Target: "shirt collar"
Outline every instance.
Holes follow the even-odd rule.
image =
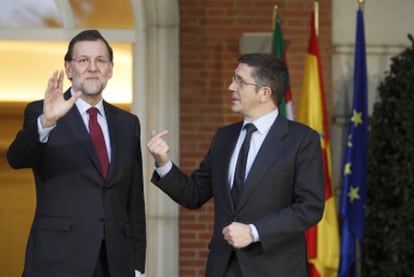
[[[276,119],[279,114],[278,109],[276,109],[271,112],[257,119],[252,122],[256,127],[258,132],[262,134],[266,133],[270,128]],[[250,122],[246,120],[244,120],[242,128],[248,123]]]
[[[83,114],[87,113],[87,110],[91,107],[92,107],[89,103],[86,102],[82,99],[80,98],[79,97],[75,103],[80,113]],[[100,115],[104,117],[105,117],[104,109],[103,104],[103,99],[101,99],[94,107],[96,107],[98,110]],[[70,91],[72,96],[74,95],[74,91],[72,87]]]

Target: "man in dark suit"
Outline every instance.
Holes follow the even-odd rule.
[[[157,133],[153,131],[147,146],[156,161],[152,182],[169,195],[172,199],[188,208],[197,209],[214,196],[215,210],[215,222],[206,269],[206,276],[212,277],[231,276],[257,277],[276,276],[303,277],[307,276],[307,253],[304,231],[318,222],[322,217],[324,206],[323,162],[319,135],[307,126],[286,119],[279,114],[278,106],[289,86],[288,72],[283,62],[269,55],[261,54],[250,54],[241,57],[234,73],[233,81],[229,87],[232,99],[232,111],[243,115],[243,121],[221,128],[215,134],[209,150],[198,168],[190,176],[186,176],[169,158],[169,147],[164,138],[167,134],[167,130]],[[247,156],[242,165],[241,159],[237,156]],[[248,154],[244,152],[245,147],[249,148]]]
[[[49,80],[44,100],[31,103],[26,107],[23,126],[7,151],[8,161],[13,168],[32,168],[36,185],[37,204],[28,242],[23,277],[45,277],[138,276],[144,272],[146,245],[146,229],[142,165],[140,141],[140,124],[137,117],[105,102],[102,97],[102,92],[113,73],[113,52],[109,44],[97,30],[86,30],[75,36],[70,42],[64,64],[66,74],[73,86],[63,93],[63,71],[54,73]],[[95,145],[95,139],[101,141]],[[97,122],[91,119],[97,118]]]

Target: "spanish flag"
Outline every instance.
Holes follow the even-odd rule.
[[[320,135],[324,163],[325,195],[325,208],[323,216],[320,222],[306,232],[306,237],[308,250],[309,270],[309,276],[314,277],[336,277],[337,275],[339,260],[339,235],[336,203],[332,183],[330,142],[325,100],[318,41],[315,24],[315,12],[312,12],[311,19],[311,33],[308,50],[305,63],[304,77],[301,94],[300,103],[300,108],[298,114],[298,120],[316,130]],[[317,10],[317,5],[314,9]]]

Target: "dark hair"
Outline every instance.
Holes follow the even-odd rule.
[[[252,76],[256,83],[261,85],[270,87],[272,91],[272,98],[277,107],[281,102],[285,95],[290,85],[289,82],[289,77],[288,70],[284,62],[280,59],[268,54],[254,53],[252,54],[247,54],[240,57],[238,61],[241,63],[246,64],[250,67],[253,67]]]
[[[102,40],[105,44],[108,50],[109,54],[109,59],[112,63],[113,59],[113,51],[106,39],[101,35],[99,31],[95,30],[86,30],[81,32],[74,37],[73,37],[68,46],[67,52],[64,57],[65,62],[66,61],[71,61],[73,58],[73,48],[76,42],[83,41],[91,41]]]

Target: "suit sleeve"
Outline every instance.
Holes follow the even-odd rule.
[[[213,163],[212,159],[211,150],[214,146],[216,139],[214,137],[210,149],[205,156],[198,169],[194,170],[190,176],[187,175],[173,163],[172,169],[162,178],[154,171],[151,181],[171,198],[176,202],[189,209],[197,209],[203,206],[207,201],[213,197],[212,177],[211,168]]]
[[[39,156],[38,154],[42,146],[39,140],[38,130],[37,125],[37,118],[42,114],[42,108],[39,101],[28,105],[25,110],[23,128],[17,133],[16,137],[12,143],[9,147],[7,153],[7,158],[9,163],[11,167],[16,169],[21,168],[28,168],[33,167],[37,160]]]
[[[143,176],[142,157],[140,141],[140,125],[138,119],[135,120],[135,149],[136,147],[135,165],[133,177],[133,181],[130,188],[128,211],[132,225],[134,236],[135,260],[135,269],[143,273],[145,268],[146,246],[146,223],[145,210],[144,187]]]

